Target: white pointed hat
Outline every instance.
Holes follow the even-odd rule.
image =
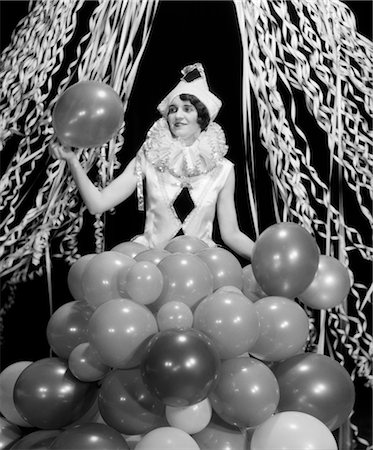
[[[182,94],[191,94],[198,98],[206,107],[209,113],[211,121],[213,121],[221,108],[222,103],[219,98],[214,95],[209,89],[203,67],[200,63],[194,63],[196,64],[189,65],[183,68],[181,72],[183,76],[179,82],[168,94],[157,107],[158,111],[163,115],[167,115],[168,109],[170,104],[174,98]]]

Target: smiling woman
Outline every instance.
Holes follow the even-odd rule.
[[[52,155],[56,158],[66,160],[80,193],[90,212],[94,214],[105,212],[127,199],[136,189],[141,207],[143,207],[143,197],[142,180],[146,179],[147,209],[144,234],[135,237],[134,241],[149,247],[163,248],[175,235],[183,234],[197,237],[210,246],[215,246],[212,236],[216,209],[221,236],[225,244],[242,257],[250,260],[253,241],[239,229],[235,205],[234,192],[235,179],[233,165],[225,156],[227,149],[224,133],[219,125],[214,122],[222,103],[209,89],[203,67],[199,62],[185,67],[182,71],[183,77],[157,107],[163,117],[155,122],[149,131],[146,140],[137,154],[119,176],[101,191],[96,188],[86,174],[73,151],[57,143],[51,146]],[[178,211],[177,202],[186,195],[192,205],[186,213]]]

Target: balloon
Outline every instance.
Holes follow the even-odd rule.
[[[13,397],[14,387],[18,378],[25,368],[29,366],[33,361],[20,361],[7,366],[0,374],[0,413],[12,424],[24,427],[30,427],[30,424],[21,417],[15,406]]]
[[[105,424],[99,423],[85,423],[68,429],[59,434],[50,448],[54,450],[130,450],[125,440],[119,432]]]
[[[88,337],[88,324],[94,310],[90,305],[85,302],[79,301],[73,301],[64,304],[61,306],[53,313],[48,322],[46,332],[48,342],[55,354],[64,359],[68,359],[69,356],[72,350],[79,344],[87,341]]]
[[[95,307],[99,306],[107,301],[121,297],[118,288],[117,276],[118,272],[121,268],[130,266],[135,263],[131,257],[115,251],[105,251],[94,256],[88,263],[82,277],[82,283],[84,295],[88,303]]]
[[[11,450],[48,450],[56,438],[61,432],[61,430],[38,430],[30,433],[18,440],[15,444],[11,446]]]
[[[67,425],[78,419],[90,408],[96,397],[97,388],[95,384],[82,382],[75,378],[68,369],[67,362],[59,358],[45,358],[31,364],[23,370],[15,385],[14,392],[14,403],[20,415],[34,427],[42,429],[56,429]]]
[[[197,253],[197,256],[203,260],[208,266],[213,277],[213,289],[216,290],[224,286],[235,286],[241,290],[243,282],[242,277],[242,268],[238,259],[231,253],[223,248],[215,247],[205,249]]]
[[[165,415],[166,413],[166,418],[170,426],[181,429],[182,430],[189,434],[197,433],[204,429],[209,424],[212,414],[212,410],[210,402],[207,398],[197,403],[190,406],[182,407],[166,406]]]
[[[273,373],[266,365],[259,361],[249,357],[238,357],[223,361],[221,367],[221,371],[219,380],[214,390],[210,393],[209,397],[213,410],[225,421],[240,428],[257,426],[270,417],[275,411],[279,401],[279,389],[277,381]]]
[[[67,280],[69,290],[74,299],[78,301],[85,301],[83,289],[81,280],[85,269],[88,263],[96,254],[86,254],[73,263],[69,270]]]
[[[254,303],[254,309],[256,310],[260,325],[258,338],[249,352],[251,354],[260,359],[267,361],[278,361],[286,359],[300,352],[306,344],[309,332],[309,326],[308,317],[304,310],[296,303],[292,300],[282,297],[273,296],[264,298]]]
[[[242,270],[243,285],[242,290],[245,296],[249,298],[253,303],[262,298],[267,297],[267,295],[262,289],[259,285],[254,276],[251,263],[250,265],[245,266]]]
[[[188,434],[182,430],[172,427],[162,427],[151,431],[144,436],[136,446],[134,450],[153,450],[157,449],[168,450],[200,450],[194,439]]]
[[[280,449],[293,450],[338,450],[336,442],[333,435],[325,425],[313,416],[304,413],[291,411],[293,412],[284,412],[276,414],[257,427],[253,434],[251,442],[251,450],[276,450]]]
[[[96,350],[87,342],[80,344],[73,349],[69,356],[68,363],[69,369],[76,378],[82,381],[91,382],[100,380],[107,374],[110,369],[107,365],[103,364]]]
[[[165,412],[165,406],[160,400],[151,394],[144,383],[139,369],[133,369],[129,370],[114,370],[105,377],[99,391],[99,410],[104,421],[109,425],[121,433],[129,435],[143,434],[161,426],[166,425]]]
[[[249,446],[244,432],[241,432],[238,428],[228,424],[221,419],[217,415],[213,415],[212,419],[205,429],[193,435],[193,437],[199,446],[201,450],[249,450]]]
[[[136,255],[134,259],[139,262],[142,261],[147,261],[152,262],[157,265],[164,257],[170,255],[170,252],[160,249],[153,248],[155,249],[151,249],[143,251],[142,251]]]
[[[330,257],[322,254],[319,259],[319,264],[315,277],[307,289],[298,296],[299,300],[306,305],[315,309],[327,309],[332,308],[342,303],[349,293],[350,287],[350,281],[348,271],[336,258]]]
[[[319,419],[332,431],[338,428],[349,416],[353,408],[355,397],[354,385],[347,371],[338,362],[327,356],[313,353],[304,353],[295,356],[274,366],[273,371],[278,381],[279,385],[281,398],[278,407],[278,411],[299,411],[313,416]]]
[[[111,251],[115,251],[123,254],[128,256],[132,258],[135,258],[138,254],[143,252],[149,250],[149,248],[142,244],[135,242],[131,241],[127,241],[114,246],[111,250]]]
[[[131,299],[139,303],[146,305],[154,302],[158,298],[162,291],[163,287],[163,276],[161,272],[155,264],[150,262],[143,261],[139,262],[136,262],[128,271],[126,279],[126,289]]]
[[[5,418],[0,417],[0,448],[1,450],[9,448],[9,445],[13,443],[18,439],[21,437],[22,433],[21,429],[16,425],[11,423],[4,419]]]
[[[182,236],[177,236],[170,240],[164,248],[167,251],[171,253],[175,253],[179,252],[184,253],[196,253],[203,249],[208,248],[208,246],[205,242],[200,239],[196,237],[185,235],[180,235]]]
[[[174,328],[175,329],[188,328],[192,327],[193,323],[193,314],[190,308],[184,303],[177,301],[171,301],[161,306],[157,314],[156,318],[158,325],[159,330],[161,331]]]
[[[117,133],[123,122],[124,109],[121,100],[115,91],[107,84],[94,81],[81,81],[71,86],[62,93],[55,106],[52,117],[52,122],[55,133],[61,142],[66,145],[76,147],[97,147],[103,145],[113,137]]]
[[[281,296],[289,298],[295,297],[303,292],[312,281],[317,270],[319,258],[319,251],[315,240],[312,235],[299,225],[285,222],[273,225],[266,229],[259,237],[254,246],[252,258],[252,267],[255,278],[263,290],[270,296]]]
[[[193,254],[183,253],[174,253],[162,259],[158,265],[162,273],[164,281],[162,293],[157,301],[151,305],[151,309],[158,311],[162,305],[170,301],[181,301],[191,308],[197,304],[201,300],[208,295],[212,293],[213,289],[213,281],[212,276],[208,267],[199,257]]]
[[[142,376],[150,391],[163,401],[166,405],[175,406],[188,406],[199,402],[206,398],[215,385],[218,377],[220,364],[217,349],[211,340],[201,332],[191,328],[183,330],[168,330],[157,333],[150,341],[146,349],[142,363]]]
[[[98,307],[92,316],[89,325],[88,331],[90,343],[98,353],[102,362],[108,366],[116,368],[123,368],[134,367],[140,364],[142,353],[149,338],[158,331],[156,320],[151,312],[144,306],[136,303],[128,299],[115,299],[107,302]]]
[[[205,298],[197,307],[194,314],[194,327],[209,336],[215,343],[219,353],[220,357],[224,359],[238,356],[248,351],[254,344],[258,337],[259,331],[259,321],[253,303],[241,293],[238,293],[224,290],[220,290]]]

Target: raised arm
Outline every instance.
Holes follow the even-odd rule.
[[[223,188],[219,194],[217,205],[217,215],[221,237],[224,243],[236,253],[241,256],[250,260],[251,259],[254,242],[245,234],[239,228],[234,197],[235,185],[235,175],[233,170],[232,170]]]
[[[88,209],[91,214],[96,214],[104,212],[119,204],[129,197],[134,191],[136,187],[137,181],[135,170],[135,158],[126,166],[125,170],[106,187],[100,191],[92,182],[82,167],[76,155],[71,149],[58,145],[54,145],[51,149],[51,153],[56,158],[66,160],[81,196]]]

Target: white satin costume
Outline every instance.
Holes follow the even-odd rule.
[[[186,146],[181,140],[173,138],[165,118],[161,118],[153,124],[144,143],[138,153],[136,161],[136,170],[138,178],[137,192],[140,210],[143,204],[142,183],[146,181],[146,216],[144,234],[137,236],[132,240],[149,247],[163,248],[181,229],[185,235],[189,235],[199,238],[211,246],[216,246],[212,239],[213,223],[215,217],[217,200],[219,193],[225,184],[230,172],[234,167],[233,163],[224,157],[228,149],[223,131],[217,123],[211,122],[192,145]],[[189,192],[195,207],[182,223],[172,205],[184,186],[189,187]]]

